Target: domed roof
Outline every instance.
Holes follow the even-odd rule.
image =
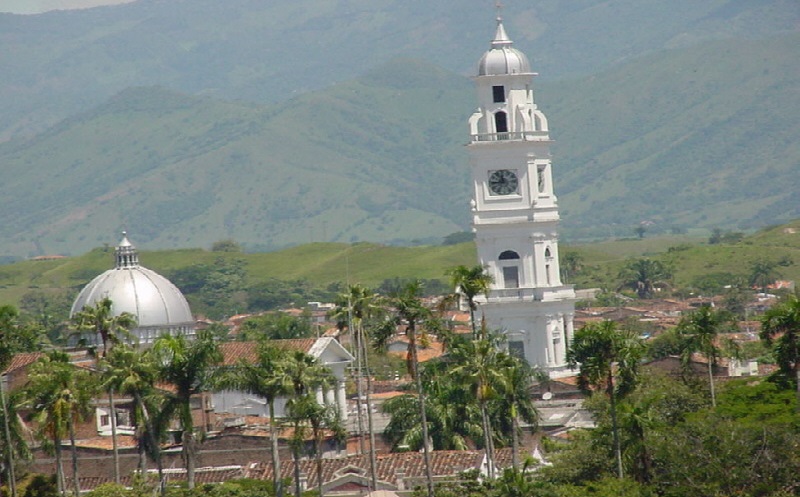
[[[502,18],[498,17],[497,22],[497,30],[494,38],[491,43],[492,48],[483,55],[479,63],[478,72],[478,76],[495,75],[522,74],[527,74],[531,73],[530,63],[524,53],[512,47],[513,42],[508,37],[502,23]]]
[[[123,231],[123,238],[115,251],[116,267],[105,272],[95,278],[82,290],[73,304],[70,315],[74,315],[86,306],[92,306],[107,296],[113,302],[113,312],[116,316],[126,311],[138,319],[137,328],[153,327],[158,328],[174,327],[194,322],[188,303],[179,289],[167,279],[153,271],[139,265],[137,252]]]

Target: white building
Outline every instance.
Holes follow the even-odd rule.
[[[489,49],[480,60],[476,82],[479,107],[469,119],[470,139],[468,146],[473,179],[472,225],[475,232],[479,261],[494,279],[490,292],[480,303],[488,328],[507,334],[509,350],[524,357],[529,363],[544,368],[556,377],[566,370],[565,353],[573,333],[575,292],[571,286],[562,284],[560,277],[557,229],[559,217],[554,189],[547,118],[535,105],[531,82],[534,75],[526,55],[514,48],[504,29],[502,19],[498,17],[496,34]]]
[[[278,340],[271,340],[271,344],[289,354],[295,351],[303,352],[314,358],[318,364],[329,367],[337,382],[326,390],[320,389],[316,392],[317,402],[323,405],[336,406],[343,423],[347,420],[346,378],[348,369],[354,360],[352,355],[337,341],[330,337]],[[268,408],[266,400],[245,392],[227,390],[212,393],[212,402],[214,411],[219,414],[228,413],[234,418],[247,415],[268,417]],[[219,344],[223,357],[223,365],[233,366],[242,361],[253,364],[258,362],[258,344],[254,342],[228,342]],[[284,417],[286,413],[286,398],[278,398],[275,403],[275,417]]]
[[[134,316],[137,321],[137,326],[130,333],[136,337],[140,345],[150,344],[163,334],[182,335],[193,338],[195,334],[195,323],[189,306],[181,291],[166,278],[139,264],[138,252],[123,231],[122,239],[115,250],[115,266],[96,277],[82,289],[71,308],[70,317],[81,311],[84,307],[92,307],[105,298],[112,300],[112,312],[116,316],[126,312]],[[99,339],[93,343],[99,343]]]

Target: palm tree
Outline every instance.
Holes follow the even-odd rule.
[[[470,441],[482,437],[483,433],[480,413],[468,388],[449,373],[450,364],[446,361],[432,361],[425,364],[420,371],[421,380],[425,394],[426,416],[431,445],[434,450],[468,450]],[[392,398],[383,403],[382,410],[390,415],[390,420],[384,432],[384,437],[392,444],[393,450],[405,450],[418,451],[423,448],[424,440],[422,433],[418,396],[410,393]]]
[[[780,272],[776,269],[778,263],[762,259],[754,262],[751,268],[750,279],[749,281],[751,286],[761,288],[762,293],[765,293],[768,286],[780,277]]]
[[[603,389],[609,398],[612,427],[613,444],[617,462],[618,478],[623,478],[623,465],[617,418],[617,402],[620,397],[631,391],[635,384],[638,373],[638,366],[643,350],[642,345],[634,333],[628,330],[618,330],[615,323],[611,321],[588,324],[575,333],[572,343],[567,352],[566,360],[572,369],[579,368],[578,384],[584,391]]]
[[[708,305],[704,305],[681,320],[677,328],[681,339],[681,359],[685,368],[690,368],[693,353],[698,352],[704,355],[708,363],[708,376],[712,406],[716,408],[716,399],[713,372],[713,368],[720,354],[720,349],[716,343],[719,334],[730,321],[727,313],[713,310]]]
[[[512,420],[512,465],[514,469],[519,469],[519,442],[518,438],[521,431],[519,424],[520,418],[535,428],[538,420],[538,412],[533,402],[530,389],[534,379],[534,371],[527,362],[510,355],[505,355],[501,372],[501,379],[498,403],[501,407],[500,411],[503,418]]]
[[[480,409],[485,451],[487,456],[489,478],[493,479],[495,475],[493,441],[493,431],[488,407],[490,401],[497,398],[503,382],[503,372],[506,355],[498,349],[499,335],[490,335],[485,338],[477,340],[463,341],[451,349],[449,358],[451,362],[450,372],[456,380],[467,386]]]
[[[354,344],[353,349],[356,365],[357,396],[358,400],[357,419],[361,452],[364,450],[363,425],[361,403],[363,392],[362,379],[366,370],[366,384],[367,421],[370,444],[370,470],[373,488],[377,486],[377,464],[375,452],[374,430],[371,407],[372,378],[369,373],[367,341],[364,324],[366,320],[375,317],[383,312],[382,299],[379,295],[358,284],[349,286],[346,293],[340,295],[337,300],[337,305],[332,315],[336,317],[337,326],[341,330],[346,326],[351,332]]]
[[[63,496],[66,488],[63,470],[61,447],[63,438],[69,437],[71,446],[73,484],[76,497],[80,494],[77,452],[75,442],[75,424],[85,418],[88,414],[95,391],[95,384],[88,371],[79,369],[70,364],[68,356],[62,352],[54,351],[32,365],[29,371],[28,381],[22,394],[21,407],[31,410],[30,417],[37,423],[39,436],[46,441],[52,441],[55,451],[58,489]]]
[[[304,435],[306,425],[310,425],[315,443],[315,449],[319,494],[322,495],[322,465],[321,461],[322,453],[321,446],[324,429],[333,430],[338,438],[344,429],[341,424],[338,412],[338,406],[326,406],[317,402],[316,397],[317,391],[334,386],[335,379],[330,369],[319,364],[312,356],[300,351],[296,351],[287,358],[285,367],[292,389],[292,396],[287,403],[287,409],[289,417],[295,428],[295,434],[292,442],[295,470],[295,486],[296,496],[300,496],[299,477],[299,452]]]
[[[96,302],[93,306],[86,306],[71,318],[73,329],[80,334],[89,332],[95,336],[99,335],[102,346],[102,357],[106,356],[110,345],[116,344],[122,341],[134,341],[135,337],[130,333],[130,329],[136,326],[136,317],[130,313],[124,312],[118,315],[113,314],[113,303],[110,298],[106,297]]]
[[[106,358],[109,348],[109,344],[118,344],[123,338],[131,342],[133,338],[129,330],[136,326],[136,317],[126,312],[114,316],[112,299],[106,297],[96,302],[94,306],[87,306],[73,316],[71,321],[74,328],[78,333],[90,332],[95,337],[99,335],[102,343],[102,357]],[[112,454],[113,452],[115,483],[120,484],[120,474],[117,429],[117,424],[113,385],[109,384],[112,388],[107,389],[109,404],[112,433]]]
[[[475,313],[477,306],[475,299],[480,294],[487,295],[491,285],[493,283],[493,279],[486,271],[485,267],[479,265],[470,267],[463,265],[459,265],[448,270],[446,274],[450,276],[451,285],[455,288],[457,293],[462,295],[466,298],[470,313],[470,320],[473,334],[473,338],[478,338],[476,321],[475,320]]]
[[[643,258],[629,261],[620,273],[620,276],[623,280],[622,287],[628,287],[634,289],[640,299],[648,299],[653,297],[655,292],[655,286],[671,278],[671,272],[667,266],[660,261]]]
[[[182,335],[172,336],[166,335],[157,339],[153,347],[159,369],[159,377],[174,386],[175,391],[168,396],[163,411],[165,415],[177,412],[181,424],[183,453],[187,468],[188,487],[193,490],[195,483],[195,438],[191,407],[191,398],[209,390],[214,382],[213,376],[216,368],[222,361],[222,356],[213,335],[201,330],[194,341],[189,341]]]
[[[562,280],[566,283],[570,282],[573,276],[574,276],[580,272],[583,264],[583,258],[579,253],[573,250],[562,251],[560,264]]]
[[[389,302],[390,306],[394,308],[395,312],[394,318],[387,321],[393,326],[400,324],[405,325],[405,331],[409,341],[407,363],[410,372],[415,381],[418,399],[423,441],[423,453],[426,472],[427,493],[428,497],[434,497],[433,483],[428,442],[429,438],[425,402],[425,397],[420,376],[418,370],[419,363],[417,353],[418,326],[422,324],[430,324],[433,320],[433,315],[430,309],[424,306],[421,299],[422,285],[418,279],[408,283],[390,297]]]
[[[770,347],[775,346],[776,361],[782,374],[791,381],[795,381],[798,399],[798,410],[800,410],[800,298],[796,295],[791,295],[785,300],[766,311],[762,318],[762,329],[760,335],[761,339]]]
[[[345,435],[337,407],[318,403],[314,394],[307,393],[294,397],[288,401],[287,408],[292,418],[304,421],[310,426],[314,442],[314,448],[316,467],[318,492],[320,496],[324,495],[323,490],[322,445],[326,431],[333,432],[335,439],[342,440]]]
[[[161,434],[152,414],[153,409],[158,410],[157,406],[161,401],[154,386],[158,371],[151,349],[139,351],[126,344],[119,344],[111,349],[103,360],[101,365],[102,377],[106,390],[111,390],[123,395],[129,395],[133,400],[133,420],[136,427],[139,450],[139,466],[141,474],[146,474],[146,459],[145,454],[149,452],[159,471],[159,479],[163,482],[163,471],[160,448]]]
[[[217,388],[232,389],[246,392],[264,398],[267,404],[269,413],[269,423],[273,471],[273,483],[277,497],[282,497],[284,491],[281,476],[277,426],[275,411],[275,401],[280,397],[289,395],[293,389],[292,378],[290,377],[289,362],[284,358],[285,352],[273,346],[267,340],[258,343],[257,357],[255,362],[251,363],[243,361],[238,363],[235,367],[226,371],[217,382]]]

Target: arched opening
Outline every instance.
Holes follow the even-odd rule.
[[[508,134],[507,114],[503,111],[499,111],[495,113],[495,130],[499,139],[508,139]]]
[[[501,266],[503,278],[503,288],[519,288],[519,269],[517,263],[512,262],[510,263],[506,263]],[[508,250],[501,253],[498,258],[501,261],[518,261],[520,258],[518,253],[514,251]]]
[[[518,253],[514,251],[508,250],[503,252],[499,255],[499,260],[517,260],[520,258]]]

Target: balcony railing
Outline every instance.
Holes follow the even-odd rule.
[[[559,295],[563,292],[571,292],[572,288],[568,286],[561,286],[557,287],[521,288],[492,289],[489,294],[488,302],[494,302],[500,300],[516,299],[522,301],[542,301],[547,293],[549,299]]]
[[[471,142],[484,142],[507,141],[540,141],[549,139],[548,133],[543,131],[524,131],[520,132],[511,132],[491,133],[471,134],[470,136]]]

